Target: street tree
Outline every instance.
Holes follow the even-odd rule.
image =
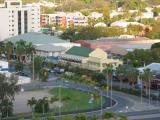
[[[13,43],[9,41],[10,42],[5,43],[4,46],[5,54],[7,55],[7,59],[10,60],[11,59],[11,55],[13,55],[14,47]]]
[[[17,94],[20,90],[20,86],[18,85],[17,84],[18,78],[13,75],[12,74],[9,78],[4,75],[5,74],[0,74],[0,115],[1,113],[2,117],[6,117],[12,115],[13,109],[13,101],[16,99],[14,99],[16,92]]]
[[[39,56],[36,56],[34,59],[34,68],[31,69],[34,70],[35,75],[38,76],[39,76],[40,71],[41,71],[44,66],[44,58]]]
[[[86,114],[79,114],[75,116],[75,120],[87,120],[87,118]]]
[[[5,99],[2,103],[2,117],[8,117],[12,115],[13,115],[13,104],[9,99]]]
[[[124,81],[126,74],[125,76],[126,72],[126,67],[123,65],[119,65],[116,69],[116,77],[117,75],[119,82],[120,80],[120,88],[121,90],[123,79]]]
[[[138,77],[138,70],[135,68],[131,66],[127,69],[126,74],[126,76],[128,80],[128,81],[132,86],[132,88],[137,81]]]
[[[150,102],[150,92],[151,82],[153,79],[153,73],[149,70],[151,69],[145,69],[142,75],[142,79],[145,85],[146,90],[146,94],[148,94],[149,96],[149,100]]]
[[[23,63],[20,62],[16,62],[15,65],[15,69],[18,73],[19,72],[23,71],[24,67]]]
[[[37,102],[38,101],[34,98],[36,97],[33,97],[27,101],[27,106],[31,106],[30,107],[32,111],[32,115],[33,114],[35,107],[35,106]]]

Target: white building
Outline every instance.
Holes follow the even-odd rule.
[[[41,17],[41,24],[42,26],[46,24],[54,24],[58,25],[63,26],[63,25],[66,26],[67,29],[72,23],[74,26],[86,26],[88,25],[88,21],[87,17],[82,14],[83,13],[77,12],[72,12],[68,13],[62,12],[57,12],[53,14],[42,14]]]
[[[113,18],[114,16],[123,15],[124,13],[125,12],[120,12],[113,10],[110,14],[110,18]]]
[[[138,22],[127,22],[123,20],[121,20],[119,21],[114,22],[110,25],[112,26],[119,27],[126,28],[130,25],[138,25],[144,27],[145,25]]]
[[[107,27],[107,25],[105,23],[101,22],[98,23],[93,26],[96,27]]]
[[[6,0],[3,7],[0,7],[0,17],[1,15],[0,22],[0,41],[2,41],[7,38],[21,34],[29,32],[39,32],[40,30],[40,6],[36,5],[22,5],[22,1],[20,0]]]
[[[99,18],[103,17],[103,14],[101,13],[95,12],[91,12],[93,13],[89,14],[88,18],[98,19]]]

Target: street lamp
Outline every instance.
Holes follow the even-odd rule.
[[[61,120],[61,86],[59,81],[59,120]]]
[[[141,86],[141,105],[142,103],[143,94],[142,96],[143,92],[142,94],[143,91],[143,85],[142,76],[142,72],[139,72],[139,76],[141,83],[140,82]]]
[[[32,78],[34,82],[34,71],[35,73],[34,66],[35,66],[34,63],[34,51],[33,53],[33,61],[32,66],[33,64],[32,68],[33,66],[32,71]]]
[[[112,106],[112,95],[113,95],[112,91],[113,83],[112,85],[113,77],[114,75],[115,77],[115,69],[111,69],[112,73],[111,80],[111,102],[110,100],[111,104],[111,108]]]

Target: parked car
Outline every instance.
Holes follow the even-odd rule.
[[[17,73],[16,74],[16,75],[28,77],[29,76],[25,73],[23,72],[19,72]]]
[[[141,89],[145,87],[141,84],[135,84],[135,89]]]

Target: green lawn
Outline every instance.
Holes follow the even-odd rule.
[[[75,111],[80,110],[85,110],[93,108],[96,108],[100,106],[101,105],[100,100],[101,100],[99,95],[95,95],[97,96],[92,103],[89,103],[89,102],[91,98],[91,93],[89,93],[73,89],[67,88],[61,88],[61,98],[68,96],[71,99],[67,101],[62,101],[62,102],[64,105],[61,110],[63,112]],[[59,88],[54,88],[50,90],[49,93],[53,94],[55,96],[59,96]],[[54,110],[55,112],[59,110]],[[104,103],[104,99],[103,97],[103,101]]]

